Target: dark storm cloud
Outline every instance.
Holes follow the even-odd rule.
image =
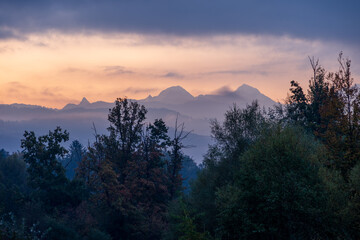
[[[255,34],[286,35],[311,39],[321,39],[342,41],[357,44],[360,40],[360,0],[346,0],[342,1],[334,0],[322,1],[306,0],[300,1],[278,0],[271,1],[267,0],[178,0],[174,1],[164,0],[108,0],[104,1],[92,0],[63,1],[45,0],[22,1],[10,0],[0,2],[0,27],[5,27],[23,32],[41,32],[52,29],[68,32],[82,32],[93,31],[110,32],[161,33],[181,35],[228,34],[238,33]],[[10,32],[0,33],[0,38],[11,36]]]

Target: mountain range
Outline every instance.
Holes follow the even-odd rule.
[[[165,89],[156,96],[149,95],[147,98],[139,100],[131,100],[138,102],[146,107],[148,111],[147,116],[147,121],[151,122],[157,118],[161,118],[168,124],[170,136],[173,132],[176,118],[178,118],[178,122],[185,124],[185,129],[192,132],[184,144],[194,147],[185,149],[185,153],[193,158],[198,163],[202,161],[202,157],[206,152],[209,143],[211,143],[209,120],[215,118],[221,121],[224,117],[224,113],[235,103],[239,107],[243,107],[255,100],[259,101],[259,105],[266,108],[271,107],[276,103],[256,89],[248,85],[244,84],[234,91],[224,90],[214,94],[200,95],[195,97],[180,86],[175,86]],[[44,134],[58,126],[68,130],[70,133],[70,140],[78,140],[86,145],[94,140],[94,126],[99,134],[106,133],[106,129],[109,125],[107,118],[108,110],[113,107],[114,103],[99,101],[91,103],[84,97],[79,104],[69,103],[61,109],[49,108],[35,105],[17,104],[0,104],[0,149],[3,148],[10,152],[20,150],[20,140],[25,130],[32,131],[39,135]]]

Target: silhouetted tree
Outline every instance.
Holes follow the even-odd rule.
[[[218,208],[216,205],[216,193],[219,189],[233,181],[234,177],[234,169],[239,169],[239,158],[260,135],[267,123],[256,101],[244,109],[240,109],[235,105],[225,113],[225,121],[221,123],[215,120],[211,122],[212,135],[216,143],[210,146],[203,162],[203,167],[192,187],[190,194],[190,202],[194,209],[197,219],[201,224],[201,228],[209,232],[214,236],[218,226],[217,224]]]
[[[66,175],[69,179],[73,179],[75,176],[75,171],[82,159],[85,155],[86,154],[86,150],[83,146],[78,140],[74,140],[71,144],[69,148],[67,156],[63,159],[63,165],[66,171]]]
[[[88,152],[79,166],[78,176],[86,182],[91,192],[91,201],[104,210],[106,218],[105,222],[109,222],[106,228],[113,238],[132,239],[159,239],[166,226],[165,215],[168,201],[173,197],[181,184],[180,171],[182,157],[181,153],[183,133],[176,134],[172,141],[167,134],[168,129],[162,120],[158,119],[146,126],[145,122],[146,109],[138,103],[119,98],[115,103],[115,107],[109,110],[109,135],[97,135],[95,143],[89,147]],[[169,159],[167,161],[164,153],[172,149]]]
[[[65,130],[63,133],[62,128],[58,127],[52,132],[50,130],[48,135],[41,136],[37,138],[34,132],[29,132],[25,131],[24,138],[21,142],[21,146],[23,149],[23,154],[25,162],[29,165],[27,169],[29,185],[35,190],[34,193],[39,201],[43,202],[49,211],[52,211],[54,207],[66,204],[67,200],[65,196],[67,196],[66,189],[66,185],[68,181],[65,175],[65,170],[60,161],[59,160],[60,157],[64,157],[67,151],[61,144],[63,142],[68,140],[69,135]]]
[[[184,156],[182,150],[185,147],[183,143],[184,139],[186,139],[191,132],[186,132],[184,127],[184,123],[178,125],[178,120],[176,117],[174,137],[171,141],[171,149],[169,152],[169,159],[167,163],[167,168],[169,179],[169,188],[170,198],[172,199],[178,196],[182,189],[182,183],[183,179],[180,173],[182,167],[182,163]]]
[[[234,178],[228,183],[216,190],[217,223],[216,228],[221,239],[310,239],[314,238],[325,239],[331,236],[334,231],[328,231],[336,225],[328,220],[333,219],[327,206],[327,192],[319,174],[324,155],[320,145],[313,140],[310,136],[306,136],[301,129],[275,127],[268,131],[238,159],[237,168],[233,168]]]

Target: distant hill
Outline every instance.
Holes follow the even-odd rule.
[[[145,105],[148,110],[147,121],[151,122],[156,118],[162,118],[170,128],[168,132],[172,133],[176,118],[180,122],[184,122],[187,130],[192,132],[186,142],[186,146],[191,144],[192,148],[185,149],[185,153],[194,158],[197,163],[202,162],[202,157],[206,152],[208,144],[211,142],[210,133],[209,120],[215,118],[222,120],[225,112],[235,103],[238,107],[243,107],[257,99],[260,105],[266,108],[273,106],[276,103],[256,89],[248,85],[244,84],[234,91],[226,91],[216,94],[201,95],[194,97],[182,87],[178,86],[171,87],[164,90],[157,96],[151,96],[137,101],[141,104]],[[38,134],[44,134],[58,126],[68,130],[70,133],[70,140],[78,140],[85,145],[94,140],[92,128],[94,124],[99,133],[105,133],[108,126],[107,116],[109,109],[113,107],[114,103],[100,101],[91,103],[84,97],[78,104],[70,103],[65,106],[61,109],[55,109],[32,105],[20,104],[0,104],[0,149],[4,148],[9,151],[15,151],[20,150],[20,140],[25,130],[29,130],[34,131]]]

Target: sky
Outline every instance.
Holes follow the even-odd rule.
[[[180,85],[194,95],[214,93],[225,87],[233,90],[245,83],[257,88],[263,93],[276,101],[285,101],[291,80],[296,80],[306,88],[311,72],[308,56],[319,58],[322,66],[330,72],[338,69],[337,58],[340,51],[352,61],[352,71],[355,83],[360,83],[360,1],[354,0],[301,1],[283,0],[180,0],[110,0],[100,1],[92,0],[64,1],[44,0],[2,0],[0,4],[0,104],[20,103],[33,104],[57,108],[61,108],[69,102],[78,103],[84,96],[91,102],[100,100],[112,102],[118,97],[126,97],[138,99],[157,94],[162,90],[171,86]]]

